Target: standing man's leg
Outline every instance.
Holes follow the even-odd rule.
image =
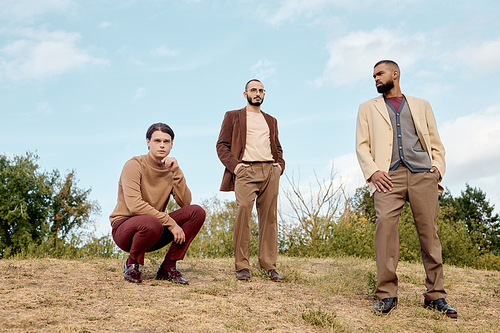
[[[411,175],[408,194],[420,243],[423,263],[426,273],[426,290],[424,294],[425,299],[430,301],[445,297],[446,293],[444,290],[444,279],[442,259],[442,247],[437,232],[437,218],[439,205],[438,198],[438,178],[440,176],[436,173],[415,173]]]
[[[237,172],[235,180],[235,195],[237,206],[238,206],[235,220],[233,241],[235,260],[235,268],[237,272],[245,269],[249,270],[250,266],[249,259],[250,231],[251,231],[251,216],[254,203],[258,189],[258,184],[255,180],[256,173],[255,172],[252,164],[247,167],[242,166]]]
[[[262,270],[268,271],[276,269],[277,253],[277,239],[278,235],[277,216],[277,203],[279,188],[280,168],[270,163],[262,163],[256,168],[265,180],[261,185],[257,199],[256,206],[258,215],[259,227],[259,253],[258,255],[259,265]]]
[[[446,295],[444,288],[444,279],[442,259],[442,247],[437,232],[437,218],[439,206],[438,197],[438,173],[414,173],[409,183],[409,198],[413,213],[421,248],[421,254],[426,274],[426,290],[423,294],[425,298],[423,307],[438,311],[453,319],[458,317],[457,311],[448,304],[445,299]]]
[[[375,237],[375,248],[377,267],[377,275],[378,281],[375,295],[381,300],[387,298],[397,297],[398,285],[398,280],[396,272],[399,258],[399,237],[398,226],[400,214],[405,203],[407,194],[406,182],[407,176],[406,171],[410,171],[405,167],[401,166],[394,171],[389,172],[393,185],[392,191],[374,193],[374,200],[377,217]]]

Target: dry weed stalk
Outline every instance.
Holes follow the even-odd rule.
[[[311,241],[319,223],[323,221],[332,221],[338,216],[339,208],[342,202],[347,202],[347,198],[344,189],[344,185],[341,180],[337,181],[337,173],[332,165],[328,179],[320,180],[314,170],[315,186],[309,183],[309,190],[305,193],[301,190],[300,183],[300,172],[297,180],[292,176],[285,175],[289,185],[289,187],[282,189],[285,197],[290,205],[291,209],[291,213],[287,213],[280,209],[279,212],[282,227],[288,237],[293,239],[289,228],[298,223],[301,228],[304,235]],[[288,228],[286,221],[291,221]],[[345,205],[343,214],[345,214]]]

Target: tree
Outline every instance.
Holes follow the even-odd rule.
[[[54,242],[58,240],[64,242],[68,234],[92,223],[91,215],[99,211],[99,205],[89,199],[90,190],[82,190],[76,187],[77,182],[74,170],[63,178],[56,169],[50,173],[40,171],[37,163],[38,155],[28,152],[23,156],[15,156],[9,159],[6,155],[0,155],[0,257],[8,257],[34,245],[38,246],[44,241],[50,240]]]
[[[38,166],[35,162],[38,156],[28,152],[25,156],[15,156],[10,160],[4,155],[0,155],[0,256],[5,257],[17,252],[30,244],[34,240],[40,240],[43,233],[42,227],[46,220],[49,210],[51,198],[51,191],[49,177],[45,174],[38,172]]]
[[[50,234],[56,234],[60,239],[64,240],[71,231],[88,225],[91,221],[90,217],[92,213],[96,213],[100,210],[97,202],[91,201],[89,197],[91,190],[84,190],[80,189],[76,186],[77,182],[75,175],[75,170],[71,170],[64,178],[61,178],[58,171],[54,171],[51,181],[51,186],[52,198],[50,208],[50,215],[51,219]]]
[[[376,214],[373,196],[370,195],[369,185],[368,184],[361,187],[357,188],[354,195],[350,200],[350,204],[352,212],[359,218],[364,218],[368,221],[375,223],[376,221]]]
[[[465,223],[468,232],[471,238],[483,253],[488,252],[492,252],[496,254],[500,254],[500,218],[498,214],[493,214],[494,206],[486,198],[486,194],[480,188],[473,188],[467,183],[466,188],[459,197],[455,199],[455,206],[457,210],[458,218]]]

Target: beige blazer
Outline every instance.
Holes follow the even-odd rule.
[[[386,104],[382,95],[377,98],[372,99],[360,105],[358,111],[356,131],[356,154],[366,181],[370,184],[370,192],[372,196],[376,189],[371,182],[371,176],[378,170],[388,172],[390,165],[392,153],[393,135],[393,130]],[[432,165],[438,169],[442,178],[446,170],[445,159],[445,149],[440,139],[437,126],[433,112],[429,102],[422,99],[405,95],[407,101],[412,115],[417,134],[424,149],[428,152]],[[439,184],[439,191],[442,192],[443,187]]]

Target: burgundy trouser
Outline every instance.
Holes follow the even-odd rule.
[[[148,215],[140,215],[118,220],[112,225],[112,235],[113,239],[119,248],[131,254],[129,258],[144,266],[144,256],[146,252],[151,252],[162,248],[174,240],[173,234],[162,223],[158,218]],[[179,260],[183,259],[190,244],[199,231],[205,220],[206,214],[202,207],[195,205],[188,205],[169,214],[183,230],[185,234],[185,242],[181,244],[173,243],[165,256],[165,260]]]

